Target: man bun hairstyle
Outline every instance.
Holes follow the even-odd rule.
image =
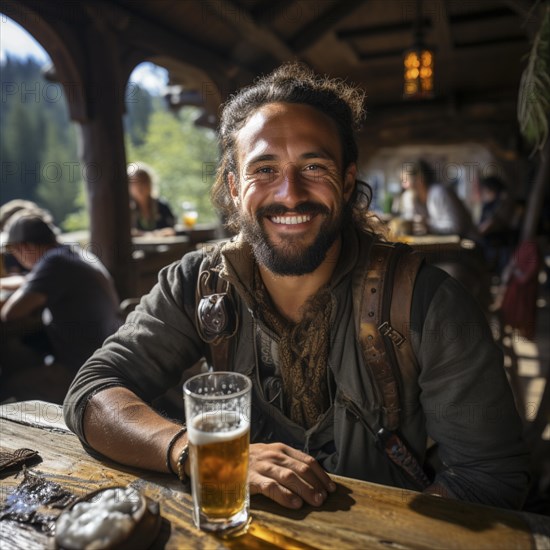
[[[251,85],[243,89],[231,97],[223,106],[219,130],[219,140],[221,151],[221,156],[214,185],[211,194],[212,201],[231,231],[238,231],[237,211],[230,195],[228,175],[232,171],[238,178],[238,170],[235,147],[237,134],[251,116],[262,106],[273,103],[288,103],[305,104],[317,109],[332,119],[338,128],[342,149],[343,169],[347,168],[349,164],[357,161],[358,151],[355,134],[364,117],[364,91],[339,79],[318,75],[304,63],[292,62],[284,64],[271,73],[258,79]]]

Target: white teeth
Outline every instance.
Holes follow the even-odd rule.
[[[280,224],[293,225],[307,222],[311,220],[311,216],[302,215],[304,216],[275,216],[271,218],[272,223]]]

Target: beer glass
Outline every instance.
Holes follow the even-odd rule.
[[[246,529],[249,521],[249,499],[248,476],[250,419],[251,380],[246,376],[232,372],[211,372],[197,375],[186,381],[183,387],[189,443],[189,454],[193,503],[193,516],[196,526],[203,530],[225,535],[235,534]]]
[[[192,203],[188,202],[182,202],[182,209],[183,210],[182,217],[182,221],[185,227],[191,230],[195,225],[197,221],[198,217],[198,213],[195,207]]]

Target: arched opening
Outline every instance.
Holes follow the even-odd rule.
[[[198,212],[198,224],[218,223],[209,198],[209,190],[213,183],[218,157],[217,142],[214,130],[217,121],[216,113],[221,98],[215,87],[201,70],[171,60],[158,58],[138,64],[132,72],[127,83],[125,96],[126,112],[124,119],[126,153],[129,164],[142,162],[152,168],[155,176],[156,193],[169,204],[180,226],[185,209],[193,208]]]
[[[2,101],[0,107],[0,130],[2,134],[0,145],[0,161],[2,168],[2,204],[17,198],[33,201],[50,212],[56,224],[63,230],[70,230],[83,224],[76,219],[84,201],[83,166],[79,161],[77,147],[77,127],[70,119],[70,103],[68,91],[61,83],[52,81],[49,77],[57,68],[51,56],[30,33],[9,17],[2,15],[0,23],[2,30],[0,34],[2,57],[1,61],[2,79]],[[48,41],[47,47],[52,48]]]
[[[214,87],[207,87],[205,83],[210,81],[202,71],[181,63],[161,58],[138,63],[129,75],[125,92],[124,139],[128,168],[130,203],[130,221],[132,229],[132,253],[137,281],[137,295],[147,292],[157,280],[159,269],[177,259],[200,243],[220,236],[221,225],[211,204],[209,191],[213,183],[218,157],[217,137],[214,130],[219,97]],[[151,179],[151,189],[146,194],[142,185],[133,181],[131,175],[139,169],[144,169]]]

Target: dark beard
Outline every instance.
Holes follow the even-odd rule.
[[[242,214],[240,220],[242,236],[251,245],[257,262],[263,265],[271,272],[283,276],[301,276],[312,272],[319,267],[326,257],[327,252],[341,233],[348,209],[340,207],[336,216],[331,219],[329,209],[321,205],[310,201],[299,205],[294,209],[290,210],[280,205],[267,206],[259,209],[253,222]],[[287,238],[281,243],[275,246],[270,242],[261,222],[267,216],[282,215],[291,211],[297,215],[305,214],[326,216],[317,236],[311,245],[304,247],[298,239]]]

